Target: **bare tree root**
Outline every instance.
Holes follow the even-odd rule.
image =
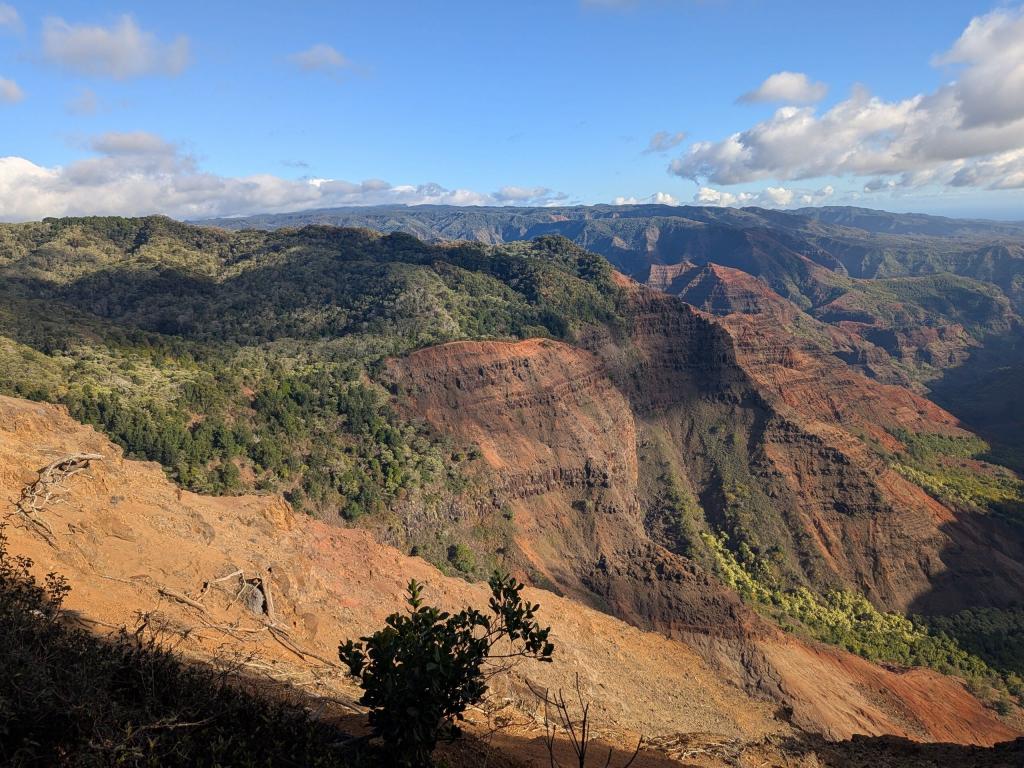
[[[730,762],[738,759],[743,751],[743,746],[740,740],[719,735],[703,733],[693,733],[660,737],[650,741],[648,745],[674,759],[681,760],[691,760],[703,757],[712,757],[722,759]]]
[[[203,626],[242,641],[242,634],[254,635],[265,631],[281,646],[305,662],[314,660],[335,671],[343,670],[339,664],[300,646],[291,639],[289,628],[277,622],[270,584],[270,572],[246,578],[244,569],[236,569],[229,574],[206,581],[194,598],[158,584],[156,589],[160,595],[174,600],[198,611]],[[215,586],[223,589],[223,584],[237,578],[238,588],[227,594],[233,595],[229,606],[242,601],[253,613],[260,613],[262,620],[257,627],[242,627],[238,621],[229,625],[213,623],[210,619],[210,613],[202,601]]]
[[[158,591],[161,595],[172,599],[194,608],[205,614],[207,611],[206,607],[200,603],[184,595],[164,587],[158,587]]]
[[[78,453],[69,455],[55,461],[38,470],[38,476],[36,480],[26,485],[22,490],[21,496],[15,505],[15,514],[19,517],[25,527],[37,533],[51,546],[57,548],[56,535],[48,523],[39,516],[40,512],[48,506],[66,503],[67,483],[72,477],[88,469],[92,461],[103,461],[103,455]]]

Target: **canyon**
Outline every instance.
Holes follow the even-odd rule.
[[[97,632],[158,622],[188,658],[208,662],[220,653],[249,654],[256,668],[351,710],[358,695],[334,662],[337,642],[372,630],[400,606],[404,582],[416,577],[446,609],[486,601],[480,578],[496,566],[528,583],[561,652],[553,666],[516,669],[493,683],[491,698],[516,714],[503,749],[542,756],[542,726],[530,686],[569,687],[578,672],[613,746],[650,736],[649,761],[670,759],[683,734],[730,748],[704,750],[707,765],[726,764],[744,750],[792,766],[841,744],[840,766],[876,749],[900,752],[905,742],[849,741],[857,735],[991,747],[1024,734],[1012,669],[993,670],[927,628],[927,621],[979,609],[1009,616],[1020,608],[1024,553],[1020,490],[1010,442],[990,443],[933,392],[979,353],[1013,341],[1020,325],[1012,290],[926,275],[849,277],[850,250],[812,255],[789,235],[733,227],[725,249],[716,222],[655,238],[665,258],[619,268],[561,237],[542,236],[527,243],[426,243],[408,235],[328,227],[230,232],[157,219],[68,219],[2,227],[5,310],[0,310],[0,484],[12,506],[38,469],[64,454],[101,454],[58,503],[41,510],[45,529],[12,517],[11,549],[70,579],[69,610]],[[274,588],[271,612],[254,615],[214,584],[237,571]],[[933,646],[988,676],[967,680],[961,667],[926,668]],[[908,621],[890,634],[917,656],[856,633]]]

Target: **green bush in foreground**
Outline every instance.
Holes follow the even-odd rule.
[[[370,708],[370,725],[398,764],[417,768],[430,765],[432,753],[439,737],[459,735],[456,723],[468,706],[480,700],[486,691],[485,663],[490,660],[512,661],[523,657],[549,662],[555,647],[548,641],[550,628],[541,629],[534,617],[539,607],[521,599],[522,585],[513,579],[496,574],[490,578],[490,616],[470,607],[453,615],[423,604],[422,585],[414,580],[408,584],[408,612],[389,615],[384,628],[357,643],[350,640],[339,647],[339,655],[354,677],[358,677],[365,692],[360,702]]]

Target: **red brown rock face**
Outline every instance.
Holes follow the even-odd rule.
[[[716,302],[737,294],[757,312],[736,311],[716,320],[674,298],[628,283],[628,328],[621,335],[595,331],[579,340],[583,349],[552,341],[456,343],[420,351],[392,365],[392,374],[406,393],[406,404],[442,431],[477,444],[493,474],[494,498],[514,506],[518,546],[527,566],[567,591],[641,623],[672,632],[674,627],[714,624],[718,629],[750,622],[698,567],[661,547],[647,529],[656,468],[645,464],[643,447],[658,438],[663,456],[681,475],[680,481],[703,505],[705,529],[720,527],[738,487],[751,498],[749,514],[764,546],[778,545],[790,574],[817,586],[840,586],[863,592],[881,607],[901,610],[937,608],[1010,600],[1017,594],[1024,556],[1019,538],[984,516],[957,515],[887,467],[867,441],[893,447],[892,429],[964,434],[951,414],[905,389],[873,382],[823,351],[814,336],[802,339],[779,326],[786,317],[769,310],[779,299],[754,278],[714,266],[692,276]],[[992,545],[1001,552],[995,566],[980,570],[976,565]],[[657,598],[662,589],[679,597]]]

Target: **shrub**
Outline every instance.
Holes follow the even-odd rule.
[[[459,571],[463,573],[470,573],[475,569],[476,563],[473,551],[467,545],[460,543],[449,545],[447,553],[447,558],[451,565]]]
[[[550,662],[554,647],[548,640],[550,628],[541,629],[534,617],[539,607],[521,599],[522,584],[509,577],[494,574],[490,580],[489,615],[470,607],[453,615],[423,604],[422,585],[414,580],[408,584],[407,612],[389,615],[384,628],[356,643],[350,640],[339,647],[339,656],[354,677],[359,677],[364,693],[360,702],[370,708],[369,721],[375,735],[382,740],[398,765],[418,767],[430,765],[431,755],[439,738],[458,736],[457,721],[462,720],[466,707],[482,698],[486,690],[485,662],[501,659],[509,662],[523,657]]]

